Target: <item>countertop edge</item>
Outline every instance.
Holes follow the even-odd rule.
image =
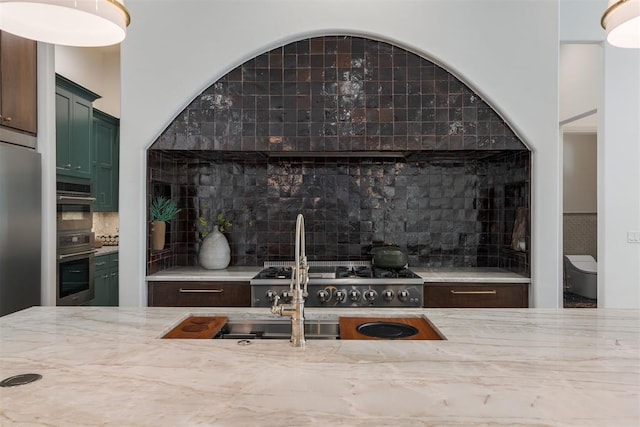
[[[435,283],[445,283],[450,282],[476,284],[485,283],[489,284],[493,283],[498,284],[503,283],[507,284],[518,283],[532,283],[530,278],[510,271],[498,269],[470,268],[458,269],[428,269],[414,268],[414,272],[424,279],[424,284]],[[234,266],[221,270],[208,270],[194,265],[194,267],[177,267],[159,272],[146,276],[146,282],[189,281],[231,281],[245,282],[250,280],[260,271],[262,267],[240,266]]]

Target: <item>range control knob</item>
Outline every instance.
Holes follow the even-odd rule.
[[[354,302],[359,300],[360,298],[360,292],[356,289],[354,289],[349,292],[349,299]]]
[[[370,290],[366,290],[363,295],[365,299],[369,302],[374,302],[377,297],[378,296],[376,291],[371,289]]]
[[[335,297],[336,301],[341,302],[342,302],[345,300],[346,296],[346,292],[343,290],[337,290],[335,293]]]
[[[291,296],[292,296],[290,292],[288,291],[282,291],[281,294],[281,298],[282,298],[284,302],[290,302]]]
[[[394,292],[392,290],[386,289],[388,290],[384,290],[382,294],[383,295],[383,299],[387,302],[391,302],[393,300],[394,296]]]
[[[328,301],[329,301],[331,295],[330,294],[328,291],[323,289],[324,290],[320,290],[317,292],[317,296],[319,300],[321,303],[325,303]]]
[[[272,302],[274,301],[276,296],[277,296],[277,292],[274,291],[270,289],[265,294],[267,298],[270,302]]]
[[[409,292],[406,290],[400,290],[398,294],[398,299],[403,302],[407,301],[409,297]]]

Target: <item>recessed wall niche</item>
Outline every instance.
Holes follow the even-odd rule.
[[[184,211],[179,220],[174,265],[193,265],[198,244],[197,217],[203,215],[211,220],[220,212],[237,222],[226,232],[232,248],[232,265],[255,265],[267,260],[291,259],[295,213],[304,212],[307,225],[309,253],[315,259],[364,259],[371,244],[382,241],[408,247],[411,266],[499,266],[529,273],[528,250],[507,252],[510,216],[519,206],[529,212],[529,151],[496,112],[462,82],[438,65],[394,45],[357,37],[333,36],[301,40],[265,53],[237,67],[197,96],[172,122],[149,150],[149,174],[168,174],[155,166],[172,168]],[[149,271],[165,268],[149,263]],[[517,197],[511,195],[513,186],[518,186]]]

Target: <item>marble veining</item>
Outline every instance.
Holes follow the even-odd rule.
[[[160,426],[211,425],[215,426],[338,425],[360,426],[453,425],[457,426],[512,425],[636,426],[640,423],[640,318],[639,310],[471,309],[408,309],[375,310],[376,315],[426,315],[447,338],[443,341],[365,341],[327,340],[309,341],[305,349],[293,349],[286,340],[261,340],[242,347],[233,340],[160,340],[159,336],[189,314],[225,314],[232,318],[266,316],[265,309],[229,308],[144,308],[36,307],[0,318],[0,378],[33,371],[44,376],[42,380],[20,387],[0,388],[0,425],[96,426],[113,425]],[[370,315],[372,311],[360,309],[330,310],[307,309],[308,318],[344,315]]]

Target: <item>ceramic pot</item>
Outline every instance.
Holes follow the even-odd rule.
[[[217,226],[215,226],[212,232],[209,233],[204,239],[201,244],[198,258],[200,266],[206,269],[224,269],[229,265],[230,259],[230,247],[226,238],[219,230]]]
[[[373,266],[383,268],[400,269],[405,267],[408,262],[408,256],[405,251],[394,245],[387,245],[385,246],[376,247],[371,250]]]
[[[165,243],[165,239],[166,223],[163,221],[152,221],[152,250],[160,250],[164,249]]]

